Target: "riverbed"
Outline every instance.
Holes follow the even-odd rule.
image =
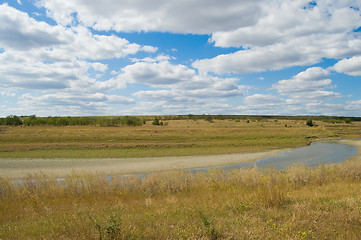
[[[279,169],[284,169],[292,165],[304,165],[314,167],[320,164],[336,164],[351,158],[360,159],[361,147],[361,140],[338,140],[340,141],[317,142],[313,143],[309,146],[293,149],[280,149],[269,151],[250,153],[222,154],[218,155],[194,156],[144,158],[124,158],[102,159],[0,159],[0,176],[5,177],[20,178],[32,174],[42,173],[42,174],[60,177],[76,172],[99,173],[110,175],[121,175],[147,173],[159,171],[190,169],[194,171],[204,170],[212,168],[221,168],[225,170],[256,165],[262,168],[273,167]]]

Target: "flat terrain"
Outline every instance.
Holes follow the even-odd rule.
[[[265,171],[256,168],[235,170],[228,173],[218,170],[207,173],[189,174],[182,172],[164,172],[148,176],[141,181],[136,177],[120,178],[114,177],[110,180],[103,175],[85,173],[68,175],[61,184],[54,178],[43,175],[32,175],[22,179],[22,183],[15,184],[7,178],[0,178],[0,239],[7,239],[298,239],[359,239],[361,230],[361,183],[361,156],[356,156],[341,164],[321,166],[317,168],[293,167],[281,172],[269,170]],[[349,144],[361,145],[360,141]]]
[[[303,121],[269,121],[239,122],[224,120],[211,123],[203,121],[169,121],[168,126],[110,127],[2,127],[0,143],[1,164],[0,187],[0,239],[351,239],[360,239],[361,225],[361,155],[355,156],[343,163],[332,165],[322,165],[316,168],[300,167],[290,167],[284,171],[264,170],[256,168],[235,170],[228,172],[217,170],[192,174],[181,171],[160,171],[147,176],[141,180],[136,176],[121,177],[114,175],[110,177],[96,171],[132,172],[142,169],[163,170],[244,161],[252,161],[286,148],[303,146],[312,141],[324,139],[361,138],[361,125],[357,122],[346,124],[318,123],[318,127],[306,127]],[[361,140],[345,140],[344,143],[358,146],[358,153],[361,153]],[[75,170],[82,169],[87,171],[68,174],[70,168]],[[44,174],[27,174],[26,169],[33,173],[41,171]],[[61,182],[56,176],[66,174]]]
[[[176,170],[216,166],[234,164],[238,163],[251,162],[267,157],[275,155],[277,153],[287,151],[287,149],[281,149],[262,152],[250,153],[239,153],[212,155],[190,156],[157,157],[131,158],[117,158],[85,159],[0,159],[0,176],[17,178],[26,176],[32,174],[40,173],[59,177],[63,177],[72,173],[72,171],[78,172],[95,173],[101,173],[109,175],[113,175],[139,173],[145,173],[168,170]]]
[[[126,174],[214,166],[255,161],[290,148],[304,146],[313,141],[324,139],[351,138],[361,136],[361,122],[346,123],[331,123],[317,122],[318,127],[309,127],[305,125],[305,121],[295,120],[283,120],[263,119],[258,121],[213,120],[215,122],[209,122],[202,120],[175,120],[167,121],[167,126],[154,126],[150,123],[141,126],[100,127],[90,126],[76,126],[66,127],[44,126],[27,127],[23,126],[13,127],[0,126],[0,176],[15,177],[20,177],[39,172],[56,176],[62,176],[70,174],[73,170],[79,172],[115,174]]]
[[[353,122],[349,124],[339,123],[334,124],[321,122],[317,122],[318,127],[309,127],[305,125],[305,121],[289,120],[272,120],[248,121],[242,120],[238,122],[233,120],[216,120],[212,123],[201,120],[170,120],[167,126],[153,126],[150,121],[145,125],[132,127],[128,126],[110,127],[82,126],[60,127],[49,126],[19,127],[8,127],[0,126],[0,158],[113,158],[178,156],[207,155],[228,153],[255,152],[283,148],[303,146],[312,141],[330,138],[353,138],[361,135],[361,122]]]

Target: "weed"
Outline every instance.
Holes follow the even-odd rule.
[[[210,220],[201,212],[200,213],[200,217],[202,221],[202,223],[205,228],[208,235],[211,240],[215,240],[220,238],[220,235]]]
[[[111,240],[120,238],[121,230],[121,220],[120,216],[114,214],[109,217],[108,221],[102,224],[101,225],[100,221],[93,217],[89,216],[90,220],[94,223],[94,226],[97,231],[99,235],[99,240],[106,239],[111,239]]]

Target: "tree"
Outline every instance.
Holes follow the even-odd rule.
[[[15,126],[22,125],[22,121],[18,116],[14,115],[10,115],[5,118],[5,123],[6,125],[10,125]]]

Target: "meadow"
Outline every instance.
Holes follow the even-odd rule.
[[[40,175],[31,175],[16,184],[7,178],[0,178],[0,239],[359,239],[361,230],[361,162],[359,158],[336,165],[327,165],[312,169],[300,166],[290,167],[286,171],[278,172],[272,169],[262,170],[256,168],[236,170],[231,172],[213,171],[207,173],[189,174],[182,172],[171,172],[155,173],[141,180],[135,177],[114,177],[110,179],[103,175],[94,175],[73,173],[60,182],[56,178]]]
[[[152,125],[152,120],[141,126],[129,126],[123,125],[112,127],[88,126],[51,126],[47,125],[37,126],[0,126],[0,158],[116,158],[207,155],[216,154],[265,151],[265,150],[304,146],[310,142],[325,139],[352,138],[361,136],[361,122],[343,123],[333,123],[317,121],[318,127],[308,127],[303,120],[279,120],[275,119],[241,120],[215,120],[211,122],[203,120],[186,120],[165,120],[163,126]]]
[[[323,165],[316,168],[293,166],[283,171],[268,169],[248,168],[227,172],[216,170],[191,174],[181,170],[155,172],[141,179],[135,176],[108,175],[103,173],[73,172],[60,179],[54,175],[32,174],[20,178],[12,176],[0,176],[0,239],[359,239],[361,230],[361,156],[356,156],[343,163],[335,165]],[[163,120],[163,125],[153,125],[151,120],[140,126],[128,126],[124,125],[107,127],[95,126],[0,126],[0,160],[35,159],[92,159],[148,157],[180,156],[241,153],[248,153],[303,146],[313,141],[328,139],[361,138],[361,122],[342,122],[316,121],[317,127],[308,127],[303,119],[261,119],[229,119],[206,121],[201,119]]]

